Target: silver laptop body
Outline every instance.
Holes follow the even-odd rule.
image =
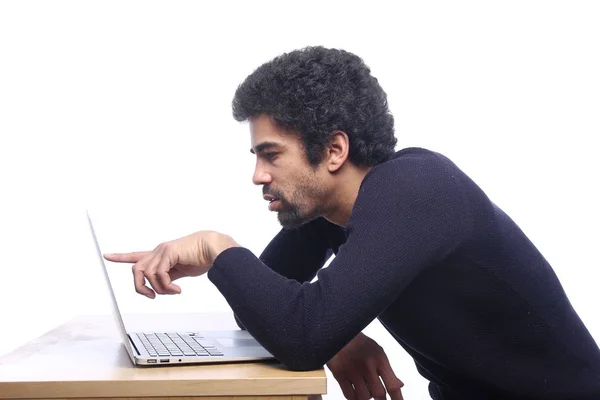
[[[242,330],[220,331],[176,332],[166,329],[159,332],[127,332],[114,293],[94,228],[89,213],[87,214],[90,231],[95,243],[98,259],[101,264],[107,287],[111,295],[113,314],[125,347],[133,363],[137,365],[151,366],[190,363],[220,363],[275,359],[272,355],[265,349],[246,331]]]

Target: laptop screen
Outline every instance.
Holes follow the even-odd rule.
[[[116,324],[119,330],[124,344],[132,360],[133,356],[130,344],[123,321],[110,280],[102,253],[100,247],[90,216],[88,211],[87,215],[89,226],[95,245],[98,260],[101,265],[106,284],[112,300],[112,305],[113,315]]]

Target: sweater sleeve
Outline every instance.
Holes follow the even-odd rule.
[[[337,248],[336,241],[341,233],[341,228],[335,226],[323,218],[318,218],[296,229],[282,229],[268,245],[259,258],[266,265],[274,271],[287,278],[293,279],[301,283],[312,280]]]
[[[407,285],[421,272],[455,251],[466,236],[469,224],[462,188],[457,176],[458,172],[438,157],[421,158],[404,157],[381,165],[372,169],[363,181],[347,226],[347,238],[329,267],[318,272],[318,280],[312,283],[287,278],[266,267],[264,263],[245,248],[231,248],[221,253],[208,273],[208,277],[218,288],[249,331],[260,343],[287,367],[294,370],[308,370],[320,368],[393,302]]]
[[[258,258],[270,269],[282,276],[302,283],[311,281],[316,275],[318,271],[338,248],[341,241],[345,240],[341,228],[332,224],[323,218],[318,218],[300,227],[293,229],[282,229],[273,239]],[[245,330],[245,325],[234,312],[234,317],[239,327]]]

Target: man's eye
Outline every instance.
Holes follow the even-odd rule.
[[[265,157],[269,160],[273,160],[277,155],[277,153],[275,152],[268,152],[270,153],[265,153]]]

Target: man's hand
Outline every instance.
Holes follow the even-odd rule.
[[[152,251],[115,254],[105,254],[104,258],[110,261],[125,263],[134,263],[133,270],[135,288],[137,292],[150,298],[155,298],[156,294],[181,294],[181,288],[172,282],[177,279],[188,276],[198,276],[207,272],[213,264],[216,257],[227,248],[240,246],[230,237],[213,231],[201,231],[176,240],[160,244]],[[146,278],[149,282],[152,289],[146,285]]]
[[[401,389],[404,385],[395,375],[383,350],[375,341],[365,335],[360,333],[326,364],[339,384],[346,399],[353,400],[366,400],[372,398],[376,400],[386,400],[386,388],[391,400],[403,400]],[[380,376],[385,386],[381,383]]]

